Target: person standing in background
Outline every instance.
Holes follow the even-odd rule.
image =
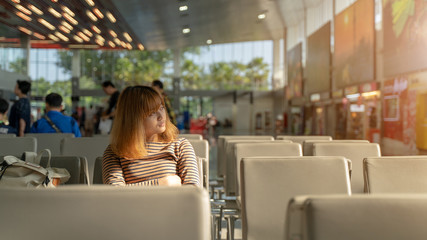
[[[9,126],[4,123],[3,120],[7,114],[8,108],[9,108],[9,104],[5,99],[1,98],[0,99],[0,134],[17,134],[17,130],[16,129]]]
[[[168,97],[165,93],[163,87],[163,83],[159,80],[157,79],[152,82],[152,86],[163,98],[167,112],[171,122],[176,126],[177,124],[176,117],[172,107],[170,101]]]
[[[106,81],[102,83],[103,90],[106,94],[110,96],[108,103],[108,107],[106,111],[105,110],[102,117],[103,121],[105,119],[113,119],[115,115],[115,109],[120,93],[116,88],[114,84],[110,81]]]
[[[22,136],[30,131],[31,120],[30,111],[30,103],[29,99],[27,95],[31,88],[31,84],[29,81],[21,80],[17,80],[17,83],[15,87],[14,92],[19,98],[19,100],[13,104],[11,110],[10,109],[9,123],[11,127],[16,128],[18,132],[16,136]]]

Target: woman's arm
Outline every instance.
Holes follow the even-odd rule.
[[[200,182],[198,171],[199,171],[197,162],[193,147],[187,139],[183,139],[180,143],[178,156],[178,175],[181,179],[182,180],[182,184],[186,185],[187,184],[191,184],[199,186],[201,185]]]

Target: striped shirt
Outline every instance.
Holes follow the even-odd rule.
[[[180,138],[172,142],[167,143],[155,142],[151,142],[147,143],[146,147],[148,155],[139,159],[127,159],[117,156],[112,150],[110,144],[106,149],[103,156],[102,167],[103,182],[107,184],[124,186],[127,185],[141,185],[145,186],[158,185],[158,179],[170,175],[176,175],[180,177],[182,184],[193,184],[199,186],[199,182],[198,167],[194,151],[192,146],[186,138]]]

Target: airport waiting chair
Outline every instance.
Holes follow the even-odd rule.
[[[275,138],[278,140],[290,140],[293,142],[299,143],[302,145],[305,140],[326,140],[331,141],[333,137],[329,136],[310,135],[279,135]]]
[[[369,157],[363,160],[363,164],[365,187],[365,192],[374,194],[393,193],[427,193],[427,156],[389,156],[385,157]]]
[[[61,154],[60,147],[61,140],[64,138],[73,138],[75,137],[73,133],[29,133],[24,135],[26,136],[24,137],[33,137],[37,139],[37,152],[38,152],[44,149],[49,149],[54,156],[59,155]]]
[[[32,152],[36,152],[37,148],[37,142],[36,138],[30,137],[6,137],[4,138],[0,138],[0,155],[4,156],[7,155],[12,155],[20,158],[24,151]]]
[[[369,141],[367,140],[305,140],[303,143],[303,155],[306,156],[313,156],[313,144],[316,143],[369,143]]]
[[[285,232],[286,212],[288,203],[291,198],[297,195],[316,194],[351,194],[350,183],[347,160],[343,157],[312,157],[260,157],[244,158],[241,162],[241,186],[242,216],[242,229],[243,239],[285,239],[286,234]]]
[[[220,179],[221,178],[226,174],[226,170],[225,163],[226,159],[225,144],[225,140],[239,139],[242,140],[269,140],[273,141],[275,137],[271,136],[253,135],[221,135],[218,137],[217,148],[217,175]]]
[[[351,184],[353,193],[364,193],[363,164],[363,159],[369,157],[377,157],[381,156],[380,148],[377,143],[356,143],[313,143],[313,155],[318,156],[342,156],[347,158],[351,160],[352,164]]]
[[[189,141],[193,148],[196,156],[203,158],[205,158],[209,160],[209,144],[207,140],[191,139],[186,139]]]
[[[66,156],[81,156],[87,159],[88,166],[88,170],[90,183],[94,182],[93,181],[93,176],[95,161],[97,157],[102,156],[105,150],[109,144],[109,137],[95,137],[97,138],[89,137],[83,137],[81,138],[66,138],[62,139],[61,144],[61,155]]]
[[[179,134],[179,136],[177,137],[181,138],[185,138],[189,140],[203,140],[203,136],[200,134]]]
[[[427,220],[427,195],[423,194],[413,195],[373,195],[362,194],[350,196],[337,195],[325,196],[302,196],[292,199],[289,204],[287,222],[287,240],[344,240],[378,239],[397,240],[405,239],[418,240],[424,240],[427,235],[427,229],[424,224]]]
[[[94,164],[93,179],[93,184],[103,184],[102,169],[102,163],[103,157],[97,157]]]
[[[0,138],[5,138],[16,137],[16,134],[0,134]]]
[[[85,180],[84,176],[81,175],[85,173],[83,173],[82,170],[83,168],[80,157],[74,156],[52,156],[50,162],[51,167],[63,168],[67,169],[70,174],[70,179],[65,183],[66,185],[73,184],[89,184]],[[40,165],[45,167],[47,164],[47,157],[42,157],[41,162],[40,160]]]
[[[104,186],[65,186],[54,189],[30,189],[26,188],[0,189],[1,202],[0,209],[2,216],[0,220],[1,239],[23,239],[42,240],[59,238],[63,240],[88,239],[102,239],[106,240],[129,239],[169,239],[204,240],[210,239],[210,231],[209,200],[207,192],[202,189],[191,187],[158,187],[154,188],[140,187],[130,187],[122,188],[102,185]],[[25,230],[17,231],[17,226]],[[49,226],[47,231],[46,224]]]
[[[228,196],[236,196],[236,194],[238,190],[236,189],[237,185],[236,180],[237,172],[236,163],[235,165],[236,160],[235,145],[239,143],[265,143],[274,142],[274,140],[258,140],[238,139],[233,139],[229,140],[225,140],[225,153],[226,151],[225,158],[225,165],[224,186],[225,194]]]

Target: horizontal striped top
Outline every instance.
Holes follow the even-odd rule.
[[[195,154],[192,146],[188,140],[184,138],[180,138],[172,142],[167,143],[155,142],[151,142],[147,143],[146,147],[148,155],[140,159],[127,159],[117,156],[112,150],[110,144],[106,149],[103,156],[102,169],[103,182],[107,184],[123,186],[128,185],[141,185],[145,186],[154,185],[158,185],[158,179],[170,175],[178,175],[181,179],[183,184],[189,184],[200,185],[199,181],[198,168]]]

